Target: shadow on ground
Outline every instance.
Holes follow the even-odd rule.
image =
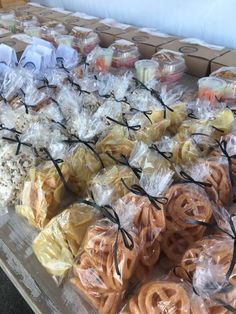
[[[0,267],[0,313],[3,314],[33,314],[33,312],[12,284],[4,273]]]

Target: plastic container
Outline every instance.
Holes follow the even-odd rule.
[[[32,37],[40,37],[41,35],[41,27],[39,26],[27,26],[27,28],[26,26],[24,30],[25,34],[26,34]]]
[[[24,15],[20,17],[17,17],[16,20],[16,32],[21,33],[23,33],[24,32],[26,28],[31,27],[38,27],[39,25],[39,24],[38,20],[36,16],[28,15]]]
[[[41,38],[50,42],[56,46],[56,37],[60,35],[65,35],[68,33],[64,24],[52,21],[51,22],[45,23],[41,28]]]
[[[114,51],[112,61],[112,66],[115,68],[133,68],[135,64],[136,61],[138,61],[140,54],[138,49],[136,45],[133,43],[126,40],[120,39],[122,40],[117,40],[110,46]]]
[[[140,60],[135,62],[136,76],[138,80],[145,84],[147,82],[153,79],[154,79],[158,78],[159,72],[159,64],[157,61],[151,60]]]
[[[0,13],[0,26],[1,26],[6,29],[13,33],[17,32],[16,31],[16,19],[15,12],[13,11],[5,11]]]
[[[154,60],[158,62],[160,66],[161,76],[161,80],[162,82],[171,83],[175,82],[181,79],[183,75],[186,68],[185,61],[182,55],[182,54],[169,50],[163,49],[153,55],[152,60]]]
[[[60,35],[58,36],[57,36],[55,41],[56,41],[57,46],[61,45],[59,44],[64,44],[64,45],[72,47],[73,43],[73,36],[69,35]]]
[[[102,73],[108,72],[110,68],[112,63],[113,49],[109,48],[102,48],[98,47],[96,52],[94,55],[94,59],[92,62],[92,64],[94,67],[95,72]]]
[[[99,38],[97,34],[92,30],[88,28],[85,28],[76,26],[74,27],[73,28],[71,34],[73,37],[73,48],[74,48],[79,52],[85,55],[89,54],[98,44],[99,42]]]
[[[206,99],[210,101],[211,103],[215,103],[219,101],[216,99],[220,99],[223,97],[225,89],[227,85],[225,81],[224,80],[213,77],[205,77],[198,80],[198,84],[199,88],[198,93],[198,97],[201,99]]]
[[[226,82],[226,86],[224,92],[224,96],[223,94],[222,100],[229,104],[236,104],[236,67],[223,67],[218,70],[212,73],[211,76],[211,77],[215,77],[220,78],[220,79],[225,81]]]

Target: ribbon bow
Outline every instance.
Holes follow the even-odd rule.
[[[47,148],[43,148],[43,150],[46,154],[47,155],[49,160],[52,161],[53,165],[54,165],[61,180],[66,190],[69,191],[69,188],[62,172],[58,164],[65,162],[61,159],[54,159],[51,155]]]
[[[149,148],[152,150],[154,150],[167,160],[170,161],[171,157],[172,159],[173,154],[170,152],[166,152],[160,151],[156,144],[152,144]]]
[[[32,144],[24,142],[21,141],[18,133],[17,135],[16,133],[15,138],[16,139],[6,137],[2,137],[2,139],[15,143],[17,143],[16,155],[19,155],[21,146],[24,145],[22,146],[32,147]]]
[[[79,202],[84,203],[97,209],[108,219],[113,223],[117,225],[118,229],[117,228],[116,238],[114,244],[113,251],[114,257],[114,261],[116,272],[119,276],[121,276],[120,269],[119,271],[118,254],[118,245],[119,235],[121,235],[124,244],[127,249],[132,250],[134,247],[134,241],[132,235],[127,232],[121,225],[119,217],[115,211],[110,205],[100,206],[93,202],[86,200],[79,200]]]
[[[25,108],[26,115],[27,114],[29,114],[29,108],[32,108],[36,106],[31,105],[27,105],[24,101],[20,100],[20,102]]]
[[[82,140],[77,136],[73,134],[71,135],[73,139],[64,140],[63,142],[70,144],[76,144],[80,143],[83,144],[91,150],[100,162],[103,168],[104,168],[104,166],[103,162],[101,158],[97,152],[91,145],[92,145],[96,144],[92,141],[88,141]]]
[[[65,72],[70,73],[70,71],[65,67],[64,63],[64,59],[59,57],[56,58],[57,62],[59,68],[64,70]]]
[[[40,90],[46,88],[56,89],[58,87],[55,85],[51,84],[50,85],[48,80],[46,77],[40,80],[41,81],[45,84],[41,86],[37,89]]]
[[[208,187],[212,187],[212,184],[208,182],[203,182],[195,180],[189,175],[184,171],[182,169],[179,174],[182,178],[185,181],[182,183],[192,183],[197,185],[201,187],[202,188]]]
[[[120,160],[118,160],[111,155],[110,153],[106,153],[110,158],[119,164],[129,167],[133,172],[138,179],[140,179],[140,174],[142,173],[142,169],[140,168],[135,167],[131,165],[125,155],[121,154],[121,156]]]
[[[164,111],[164,119],[166,119],[167,111],[168,109],[170,112],[174,112],[174,110],[165,104],[162,98],[158,92],[151,88],[150,90],[144,83],[143,83],[136,78],[133,78],[133,80],[137,83],[135,84],[142,86],[140,87],[150,92],[152,96],[158,100],[162,106]]]
[[[193,110],[192,109],[188,109],[188,114],[187,115],[189,118],[198,120],[199,118],[195,115]]]
[[[231,233],[224,229],[220,227],[219,227],[217,223],[207,223],[202,221],[194,220],[187,220],[187,223],[194,225],[200,225],[205,227],[214,228],[215,228],[229,236],[234,242],[233,246],[233,250],[232,259],[228,270],[226,274],[226,280],[228,281],[230,278],[234,269],[236,262],[236,230],[234,224],[233,218],[236,217],[236,214],[231,214],[230,217],[229,222],[231,230],[232,233]]]
[[[143,111],[132,107],[131,106],[130,111],[134,111],[142,113],[150,122],[152,125],[152,121],[149,116],[150,115],[152,114],[152,110]]]
[[[85,90],[81,89],[81,87],[77,82],[76,84],[70,76],[67,77],[67,78],[72,87],[76,87],[78,90],[81,96],[82,93],[90,94],[90,92]]]
[[[163,205],[167,204],[168,200],[168,198],[164,197],[156,197],[152,196],[145,191],[142,187],[136,184],[135,184],[130,187],[127,186],[123,178],[121,180],[125,187],[131,192],[139,196],[142,196],[147,197],[150,202],[156,209],[161,210],[161,208],[158,204],[158,203]]]
[[[6,105],[8,102],[6,98],[4,97],[2,93],[0,93],[1,100],[3,100]]]
[[[236,159],[236,155],[234,155],[230,156],[227,151],[227,144],[228,144],[226,140],[218,141],[217,139],[216,142],[219,146],[219,147],[224,155],[224,157],[226,157],[228,162],[229,168],[229,174],[232,187],[234,187],[234,180],[232,170],[232,159]]]
[[[5,130],[15,133],[20,134],[18,135],[22,134],[22,133],[18,131],[14,128],[8,128],[3,125],[5,124],[0,124],[0,130]]]
[[[122,114],[123,120],[123,122],[118,121],[108,116],[106,116],[107,119],[117,124],[125,127],[129,130],[137,131],[141,129],[141,125],[135,125],[131,126],[129,125],[127,120],[124,115],[125,114]]]

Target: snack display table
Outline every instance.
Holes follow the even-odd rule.
[[[53,279],[45,270],[38,261],[32,250],[32,242],[38,232],[24,220],[15,213],[14,209],[10,209],[8,213],[0,216],[0,266],[36,314],[52,314],[56,313],[67,314],[91,314],[96,313],[86,302],[79,298],[77,294],[66,284],[59,287]],[[181,82],[191,88],[196,86],[197,78],[185,75]]]

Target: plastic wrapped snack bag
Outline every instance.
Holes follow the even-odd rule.
[[[222,221],[217,220],[218,230],[217,235],[212,235],[209,242],[208,238],[204,239],[211,245],[202,245],[199,252],[197,252],[198,258],[193,259],[189,258],[189,264],[192,264],[192,271],[193,275],[192,277],[193,287],[200,296],[205,299],[205,303],[208,307],[208,311],[212,314],[217,313],[223,313],[225,314],[234,313],[236,309],[236,291],[235,287],[236,279],[236,272],[234,252],[235,250],[235,215],[229,215],[226,210],[222,209],[221,212],[221,217]],[[185,263],[183,259],[181,263]]]
[[[68,164],[59,159],[55,159],[55,155],[46,148],[42,148],[48,160],[37,167],[31,168],[28,172],[27,178],[25,179],[24,186],[20,195],[18,204],[16,207],[16,212],[27,219],[28,223],[39,229],[41,229],[57,214],[62,202],[64,193],[68,187],[67,184],[70,174],[70,170]]]
[[[39,234],[33,242],[33,250],[37,258],[44,268],[60,282],[64,278],[68,271],[72,266],[79,249],[81,246],[88,227],[99,217],[99,212],[92,207],[85,204],[75,203],[53,218]]]
[[[14,130],[11,132],[5,131],[1,131],[1,136],[0,143],[1,141],[0,164],[0,175],[1,179],[0,188],[0,212],[4,213],[10,207],[14,205],[24,185],[24,181],[27,175],[30,168],[35,166],[36,162],[36,159],[30,143],[19,144],[20,139],[20,135]],[[18,144],[20,145],[20,149],[18,148]]]
[[[123,314],[142,314],[146,313],[151,314],[161,314],[168,313],[172,314],[176,313],[181,314],[208,314],[207,310],[201,298],[196,295],[192,290],[190,284],[186,283],[188,282],[181,281],[176,278],[165,279],[156,279],[146,283],[142,285],[139,289],[129,300],[125,306],[120,313]]]
[[[129,139],[125,131],[126,131],[124,127],[120,126],[114,126],[111,130],[107,131],[99,140],[96,145],[96,149],[98,153],[100,153],[105,166],[108,166],[114,163],[111,158],[110,158],[105,154],[108,153],[118,160],[120,159],[121,155],[123,155],[127,158],[129,157],[134,146],[135,142]]]
[[[168,189],[165,195],[169,201],[164,206],[167,230],[163,236],[163,240],[161,243],[162,249],[167,257],[174,262],[178,262],[186,250],[196,241],[203,237],[205,230],[204,226],[192,225],[187,222],[192,219],[199,220],[205,222],[209,222],[212,217],[212,205],[203,188],[192,183],[182,183],[180,184],[175,184]]]
[[[139,250],[142,245],[142,242],[138,234],[136,229],[133,225],[133,215],[136,209],[134,206],[126,206],[122,203],[122,211],[120,207],[118,215],[114,210],[109,207],[100,208],[107,218],[98,221],[93,225],[89,227],[83,248],[80,252],[76,261],[73,266],[73,273],[70,281],[79,293],[101,314],[113,314],[117,313],[119,306],[135,269],[139,254]]]
[[[129,186],[138,182],[138,180],[133,171],[128,167],[119,165],[115,165],[108,168],[102,169],[92,180],[90,189],[92,192],[96,202],[100,205],[112,204],[120,198],[129,192],[123,184],[121,180],[122,178],[126,181]]]
[[[147,276],[159,259],[161,250],[161,246],[162,236],[165,232],[166,227],[165,214],[162,206],[169,200],[162,196],[172,181],[173,171],[166,169],[166,170],[159,167],[153,173],[142,173],[140,181],[140,186],[136,185],[128,186],[126,180],[122,179],[124,184],[131,192],[122,198],[123,202],[137,207],[134,217],[134,224],[138,231],[142,239],[143,245],[140,251],[139,261],[135,271],[135,275],[139,280],[143,281]]]
[[[92,144],[89,142],[84,141],[84,143],[77,144],[70,152],[67,160],[70,170],[70,175],[68,183],[70,190],[81,197],[85,197],[87,193],[90,183],[95,175],[100,171],[103,166],[102,161],[101,161]]]

